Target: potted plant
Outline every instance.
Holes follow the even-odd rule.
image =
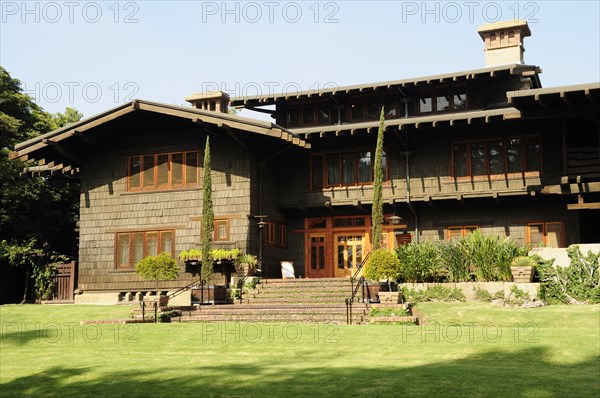
[[[243,277],[247,275],[252,276],[256,270],[258,263],[258,258],[254,255],[246,253],[248,254],[241,254],[237,257],[235,261],[236,269],[238,276]]]
[[[156,296],[153,300],[158,300],[160,306],[166,306],[168,302],[168,296],[160,296],[158,284],[160,280],[172,280],[176,278],[179,272],[179,268],[175,259],[170,254],[163,252],[155,256],[148,256],[138,262],[135,267],[137,273],[143,278],[147,280],[152,280],[156,282]]]
[[[537,264],[536,260],[532,257],[526,256],[518,256],[513,259],[511,263],[511,272],[514,282],[521,283],[528,283],[532,282],[534,271],[534,269]]]
[[[185,250],[181,251],[179,255],[179,259],[185,262],[198,261],[200,261],[202,254],[202,252],[198,249],[191,249],[189,250]]]
[[[383,249],[376,249],[370,256],[365,266],[365,278],[375,281],[386,280],[388,285],[388,292],[379,291],[379,296],[380,302],[392,303],[396,304],[401,302],[401,292],[398,291],[392,292],[392,282],[396,281],[400,275],[400,261],[397,256],[393,253]]]

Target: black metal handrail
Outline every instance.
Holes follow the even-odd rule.
[[[177,296],[182,293],[199,284],[201,283],[199,282],[201,281],[197,280],[193,282],[184,287],[183,287],[168,295],[167,297],[170,299]]]
[[[345,300],[346,306],[346,316],[347,324],[352,324],[352,306],[354,302],[355,297],[360,285],[361,287],[365,279],[362,275],[357,280],[356,278],[364,266],[371,254],[369,251],[358,266],[356,270],[350,279],[351,283],[351,296]],[[356,285],[353,283],[357,282]]]
[[[242,304],[243,294],[243,288],[246,280],[256,272],[261,272],[261,267],[260,269],[261,261],[262,260],[258,260],[257,264],[253,267],[249,269],[248,273],[240,280],[238,281],[237,286],[239,290],[239,296],[240,304]]]

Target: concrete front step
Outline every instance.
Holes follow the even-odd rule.
[[[247,315],[270,314],[306,314],[310,315],[321,314],[346,314],[346,308],[299,308],[289,309],[273,308],[249,309],[237,307],[230,309],[220,309],[193,311],[183,311],[182,316],[194,317],[200,315]],[[367,310],[353,307],[352,311],[353,315],[365,315],[369,312]]]
[[[180,317],[172,318],[172,322],[233,322],[237,321],[244,322],[281,322],[304,323],[346,323],[346,314],[345,313],[325,313],[321,314],[297,313],[259,313],[237,314],[233,313],[227,314],[205,314],[183,315]],[[368,315],[353,313],[352,318],[354,323],[368,323]]]

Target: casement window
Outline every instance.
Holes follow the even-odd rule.
[[[465,236],[479,228],[479,226],[451,226],[446,229],[446,238],[449,240],[454,238],[459,237]]]
[[[373,182],[373,166],[375,155],[375,150],[358,150],[360,151],[337,152],[333,152],[321,154],[312,154],[310,164],[310,179],[311,189],[321,189],[325,187],[348,186],[370,184]],[[382,157],[384,174],[384,179],[387,180],[387,160],[384,152]]]
[[[127,191],[142,191],[165,190],[181,188],[198,187],[199,163],[199,151],[188,151],[186,152],[180,152],[131,156],[128,158],[127,177]]]
[[[437,113],[446,112],[454,112],[467,110],[467,103],[466,86],[457,86],[455,87],[425,88],[421,90],[419,94],[418,109],[419,114]]]
[[[279,222],[266,222],[266,224],[264,227],[264,243],[270,245],[274,246],[287,247],[287,225]]]
[[[175,234],[174,230],[159,230],[155,231],[125,232],[116,233],[115,240],[115,263],[116,269],[134,269],[136,263],[148,256],[156,255],[162,252],[166,252],[174,256],[175,242]]]
[[[517,137],[459,142],[453,143],[451,148],[452,166],[452,174],[455,178],[531,172],[541,172],[541,142],[539,136],[531,136],[527,137]]]
[[[564,224],[561,222],[537,222],[533,223],[528,223],[527,230],[528,244],[535,246],[540,245],[547,247],[552,247],[557,248],[564,247]]]
[[[230,241],[229,219],[214,219],[214,241]]]

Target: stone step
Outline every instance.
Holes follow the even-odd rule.
[[[184,316],[170,319],[173,322],[260,322],[279,322],[302,323],[346,323],[346,313],[342,314],[246,314],[248,315],[238,314],[220,315],[212,314],[188,316]],[[353,323],[357,324],[364,323],[368,323],[368,316],[353,315]]]
[[[295,291],[273,290],[265,290],[263,291],[252,291],[244,292],[244,295],[250,296],[248,297],[259,296],[316,296],[314,297],[332,295],[350,297],[351,293],[345,290],[315,290],[309,291],[305,290]]]
[[[255,289],[251,289],[248,291],[256,291],[261,292],[274,291],[291,292],[306,291],[310,292],[319,291],[343,291],[350,292],[351,290],[350,285],[331,286],[327,285],[318,285],[296,286],[287,286],[281,285],[277,286],[263,285],[257,285]]]
[[[182,311],[182,316],[213,315],[227,315],[229,314],[234,315],[241,314],[245,315],[260,314],[335,314],[346,313],[346,309],[334,307],[330,308],[313,308],[309,307],[303,308],[286,309],[270,307],[272,308],[251,308],[235,307],[235,308],[203,310],[195,311]],[[364,315],[368,314],[368,310],[359,308],[352,308],[352,314],[360,314]]]

